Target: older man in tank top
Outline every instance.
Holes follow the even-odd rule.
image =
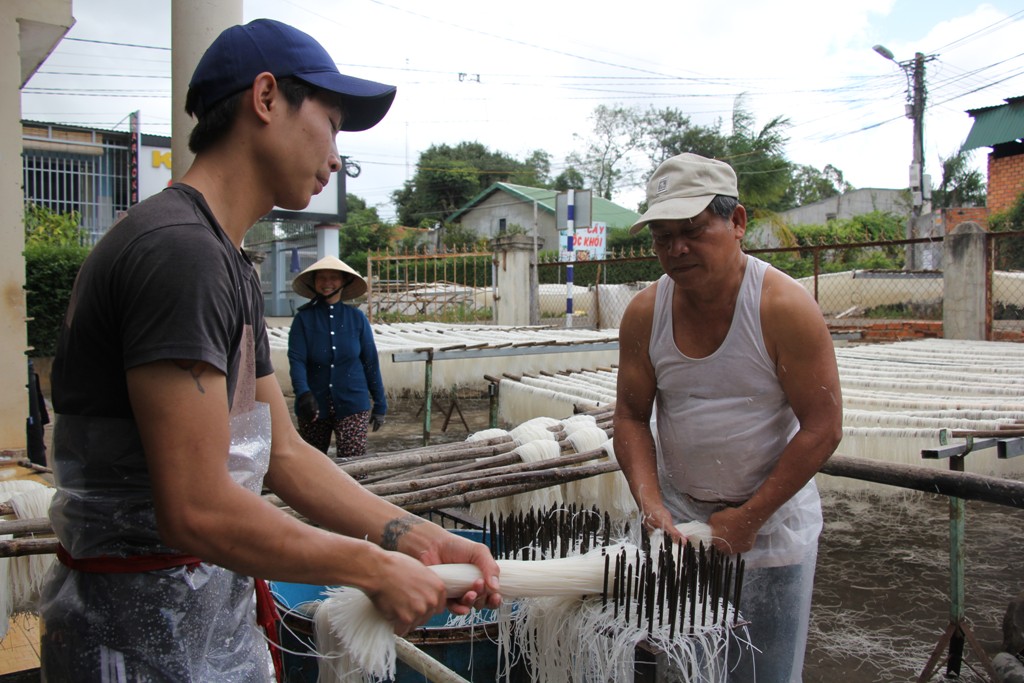
[[[662,162],[647,184],[648,210],[632,228],[633,234],[648,226],[664,275],[630,302],[621,325],[615,428],[615,451],[648,528],[662,528],[678,536],[672,525],[696,519],[709,522],[718,548],[747,558],[741,610],[749,625],[751,647],[730,647],[730,681],[777,683],[801,680],[818,538],[822,523],[820,502],[813,478],[838,445],[842,434],[842,410],[839,377],[831,338],[815,300],[790,277],[740,250],[748,215],[738,199],[736,174],[728,164],[686,152]]]

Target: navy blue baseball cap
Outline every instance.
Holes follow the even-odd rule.
[[[223,31],[206,51],[196,67],[189,85],[188,101],[195,116],[200,119],[215,103],[250,87],[258,73],[269,72],[277,78],[292,77],[341,96],[345,116],[340,130],[361,131],[373,127],[385,116],[395,97],[397,87],[341,74],[326,50],[311,36],[289,25],[271,19],[256,19],[244,25],[235,25]]]

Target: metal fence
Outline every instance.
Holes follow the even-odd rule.
[[[26,126],[23,131],[23,184],[25,201],[61,214],[79,211],[86,244],[94,244],[130,205],[130,150],[127,135],[100,131],[66,131],[43,125]]]
[[[823,244],[790,248],[750,249],[749,253],[770,263],[803,284],[817,301],[827,322],[833,327],[871,326],[881,321],[932,321],[938,324],[942,319],[943,275],[941,268],[942,238],[920,238],[911,240],[878,241],[844,244]],[[930,254],[928,261],[935,268],[926,270],[903,270],[905,253],[912,250]]]
[[[769,262],[803,284],[814,297],[832,329],[867,328],[913,322],[921,336],[940,335],[943,307],[942,237],[918,239],[746,250],[751,254]],[[543,323],[580,327],[609,328],[618,327],[625,307],[636,293],[663,273],[654,254],[630,252],[604,260],[574,263],[571,290],[567,282],[568,263],[557,261],[538,263],[541,316]],[[991,338],[1019,338],[1024,328],[1024,232],[986,233],[990,251],[988,284],[991,306]],[[909,248],[928,257],[919,260],[935,266],[931,270],[903,271],[904,257]],[[573,315],[567,324],[566,310],[571,295]]]
[[[992,338],[1006,337],[1011,338],[1024,332],[1024,231],[1016,232],[999,232],[987,233],[989,248],[989,292]]]
[[[541,323],[583,328],[606,329],[618,327],[626,307],[637,293],[660,276],[662,271],[656,257],[649,251],[630,250],[611,254],[609,258],[576,262],[572,264],[572,285],[567,284],[569,263],[553,260],[538,263],[539,292],[538,297]],[[571,318],[567,313],[570,297],[572,312]]]
[[[367,300],[367,313],[371,322],[398,322],[431,320],[447,322],[491,322],[494,318],[494,254],[488,251],[477,251],[464,247],[433,253],[419,251],[393,252],[389,250],[371,253],[367,259],[370,288]]]

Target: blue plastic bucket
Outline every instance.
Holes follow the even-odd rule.
[[[479,610],[477,623],[472,626],[447,626],[449,611],[436,615],[424,626],[407,635],[406,639],[442,664],[470,681],[490,683],[498,679],[497,626],[493,610]],[[307,655],[314,651],[312,616],[318,603],[324,599],[325,586],[279,582],[271,582],[270,586],[282,618],[280,637],[284,653],[285,683],[316,683],[318,676],[318,659]],[[394,683],[421,683],[426,678],[398,660]],[[476,531],[454,530],[460,535],[479,540],[481,532]],[[291,654],[288,650],[304,654]]]

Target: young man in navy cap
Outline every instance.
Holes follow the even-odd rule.
[[[648,209],[632,229],[633,234],[649,226],[655,251],[666,274],[631,301],[620,325],[620,351],[615,421],[615,452],[647,525],[680,536],[672,525],[693,520],[709,522],[716,547],[728,553],[744,553],[746,563],[741,608],[755,650],[733,646],[730,656],[740,655],[738,665],[729,665],[729,681],[783,683],[801,680],[818,539],[822,523],[820,503],[813,477],[834,451],[842,436],[841,390],[831,337],[815,301],[797,281],[740,250],[748,216],[739,201],[736,174],[728,164],[686,152],[664,161],[648,181]]]
[[[445,586],[425,564],[474,563],[486,578],[450,606],[455,612],[498,603],[497,566],[485,546],[461,539],[370,494],[297,435],[271,365],[259,279],[240,245],[248,228],[275,206],[302,210],[342,167],[334,140],[337,132],[369,129],[385,115],[395,95],[394,87],[341,75],[325,50],[309,36],[277,21],[259,20],[224,30],[201,59],[189,87],[186,109],[198,119],[189,141],[196,159],[180,182],[135,207],[96,246],[80,271],[59,342],[52,381],[56,419],[53,460],[58,489],[51,510],[61,563],[50,576],[41,601],[43,675],[50,681],[267,681],[270,662],[263,639],[255,629],[254,580],[259,601],[262,579],[360,587],[401,634],[446,608]],[[260,497],[264,485],[317,527],[301,522]]]

